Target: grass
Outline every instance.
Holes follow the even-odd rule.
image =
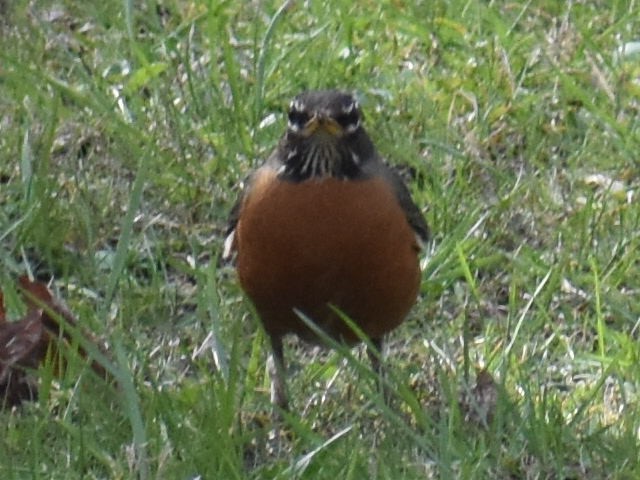
[[[635,39],[639,11],[634,2],[484,2],[479,0],[419,2],[207,2],[178,0],[157,2],[0,2],[0,283],[5,289],[24,271],[49,281],[85,326],[110,342],[119,388],[104,383],[76,364],[58,381],[42,366],[40,400],[0,415],[5,426],[0,453],[1,478],[636,478],[640,473],[638,454],[638,334],[640,274],[638,183],[640,56],[618,57],[619,47]],[[393,163],[411,166],[413,198],[424,210],[435,237],[427,252],[421,296],[408,321],[389,338],[390,383],[397,394],[389,407],[381,400],[361,350],[320,352],[294,342],[287,346],[294,411],[279,430],[267,417],[266,341],[230,270],[216,267],[226,218],[244,176],[272,150],[285,125],[283,112],[291,97],[305,88],[340,87],[357,91],[377,146]],[[487,426],[470,419],[464,398],[474,399],[476,370],[485,367],[497,381],[494,418]]]

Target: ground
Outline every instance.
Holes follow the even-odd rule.
[[[519,1],[346,2],[258,1],[0,2],[0,285],[5,292],[24,272],[48,283],[84,326],[109,343],[115,383],[104,382],[78,363],[56,380],[47,364],[39,370],[40,399],[0,414],[7,430],[0,442],[1,478],[638,478],[638,432],[640,255],[638,185],[640,70],[637,36],[639,6],[627,1]],[[272,150],[285,127],[288,101],[303,89],[341,87],[359,95],[369,132],[388,161],[401,167],[434,235],[423,255],[423,282],[418,302],[406,322],[389,337],[387,359],[392,398],[385,404],[362,350],[320,351],[294,341],[287,344],[293,412],[280,425],[271,421],[265,363],[267,343],[231,269],[218,261],[227,215],[247,174]],[[9,317],[19,317],[20,305],[8,305]]]

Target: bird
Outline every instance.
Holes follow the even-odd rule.
[[[420,253],[431,234],[420,208],[414,202],[400,175],[383,160],[363,126],[363,114],[354,94],[340,90],[307,90],[294,97],[289,106],[287,127],[276,148],[261,166],[251,173],[229,215],[222,258],[234,261],[240,286],[252,304],[270,341],[271,348],[267,364],[271,383],[270,394],[272,405],[283,410],[288,410],[283,338],[291,333],[308,342],[322,344],[321,336],[309,326],[309,319],[326,335],[351,347],[362,339],[343,319],[344,314],[370,339],[368,351],[374,370],[378,370],[384,335],[401,324],[416,301],[421,283]]]

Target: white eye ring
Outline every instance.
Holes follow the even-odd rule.
[[[299,125],[293,122],[289,121],[288,124],[288,129],[291,131],[296,132],[296,133],[300,131],[300,129]]]
[[[354,124],[350,124],[345,128],[345,132],[349,134],[353,133],[354,132],[360,127],[361,123],[361,121],[359,120]]]
[[[342,113],[347,114],[349,114],[353,112],[354,110],[358,108],[358,104],[357,101],[353,100],[350,104],[347,105],[342,107]]]
[[[301,112],[305,109],[304,103],[303,103],[298,99],[294,99],[290,104],[289,109]]]

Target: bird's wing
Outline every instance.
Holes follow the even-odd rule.
[[[430,237],[430,231],[425,219],[419,207],[415,204],[407,187],[400,175],[395,169],[387,165],[381,160],[377,164],[376,168],[380,171],[382,175],[391,185],[401,207],[404,211],[408,222],[422,243],[426,243]]]
[[[222,261],[227,262],[232,261],[233,257],[236,252],[236,247],[235,234],[245,200],[251,192],[256,179],[264,173],[276,171],[282,166],[278,159],[277,152],[274,152],[261,167],[250,174],[243,182],[243,186],[237,199],[230,211],[227,221],[227,227],[225,231],[225,239],[221,257]]]

